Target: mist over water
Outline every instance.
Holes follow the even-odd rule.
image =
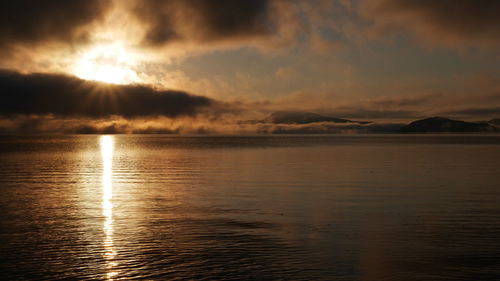
[[[497,280],[500,275],[500,135],[403,135],[215,137],[127,136],[0,136],[0,280],[167,280],[174,279],[233,280]]]

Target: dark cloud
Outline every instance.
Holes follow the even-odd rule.
[[[248,38],[268,35],[273,29],[273,22],[269,14],[271,0],[241,0],[237,1],[231,0],[145,0],[134,2],[133,13],[142,22],[146,24],[147,31],[144,40],[148,45],[159,46],[178,41],[191,41],[200,43],[240,38]]]
[[[58,41],[71,42],[77,40],[84,39],[86,34],[81,28],[102,17],[109,4],[109,0],[45,0],[41,1],[33,0],[21,0],[9,1],[0,1],[0,47],[3,47],[17,44],[32,45],[48,41]]]
[[[173,117],[194,115],[199,110],[214,104],[214,100],[204,97],[191,95],[180,91],[161,91],[142,85],[109,85],[96,82],[82,80],[71,76],[48,74],[22,74],[5,70],[0,72],[0,114],[52,114],[64,116],[74,116],[103,117],[113,115],[119,115],[127,117],[156,116],[162,116]]]
[[[365,2],[364,9],[365,15],[371,18],[377,25],[389,28],[396,28],[412,29],[418,33],[423,39],[454,44],[457,43],[468,43],[473,45],[483,43],[493,43],[498,44],[500,41],[500,16],[500,1],[494,0],[421,0],[416,1],[400,0],[371,0]]]

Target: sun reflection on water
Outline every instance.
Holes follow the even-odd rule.
[[[100,139],[100,143],[102,162],[102,212],[104,217],[103,230],[105,235],[103,244],[105,251],[104,256],[106,263],[106,268],[107,272],[106,274],[107,280],[113,280],[113,277],[118,273],[112,269],[117,265],[114,259],[116,255],[113,239],[113,206],[112,202],[113,192],[112,179],[113,173],[112,171],[114,143],[114,138],[111,136],[102,136]]]

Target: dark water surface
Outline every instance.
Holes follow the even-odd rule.
[[[500,136],[490,135],[367,135],[359,136],[176,137],[166,136],[0,136],[0,280],[9,280],[350,280],[500,280]]]

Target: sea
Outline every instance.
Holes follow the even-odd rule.
[[[0,280],[366,280],[416,280],[500,280],[500,135],[395,135],[277,135],[231,136],[114,135],[0,136]]]

